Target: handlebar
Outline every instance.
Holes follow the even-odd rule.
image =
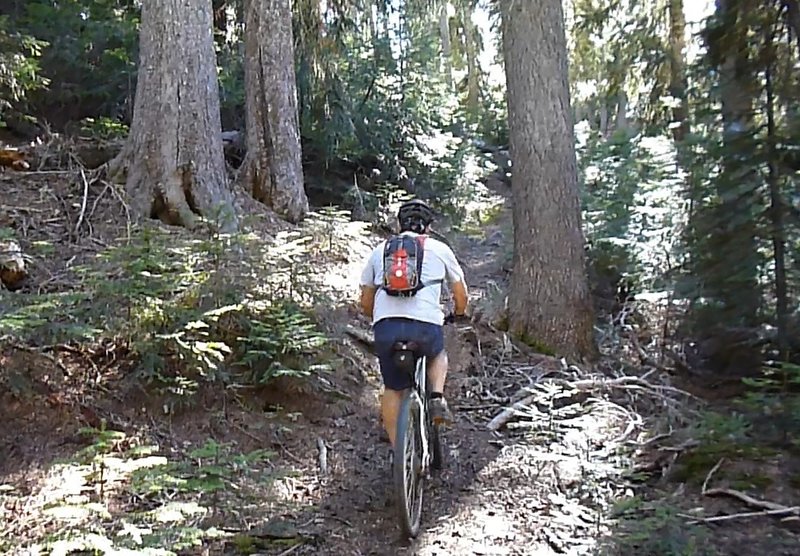
[[[451,314],[446,315],[444,319],[444,325],[459,323],[464,324],[468,324],[471,322],[468,316],[464,315],[456,315],[453,313],[449,313]]]

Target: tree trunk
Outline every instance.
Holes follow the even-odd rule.
[[[228,26],[228,0],[212,0],[213,20],[216,41],[219,45],[223,45],[227,42]]]
[[[587,280],[581,219],[574,135],[568,84],[567,49],[561,0],[503,0],[501,4],[504,41],[504,55],[508,86],[508,106],[511,156],[513,163],[512,187],[515,249],[509,306],[509,330],[528,344],[573,357],[591,357],[595,355],[593,336],[593,312]]]
[[[466,104],[468,117],[475,122],[479,116],[480,108],[480,79],[477,55],[477,29],[471,18],[473,11],[471,3],[468,7],[461,7],[461,16],[464,33],[465,47],[467,63],[467,97]]]
[[[617,95],[617,111],[615,123],[615,131],[629,131],[630,125],[627,115],[628,109],[628,97],[624,90],[621,87]]]
[[[244,163],[243,179],[254,198],[268,205],[280,216],[293,223],[301,221],[309,209],[304,187],[297,107],[294,63],[291,8],[289,0],[245,0],[245,77],[246,99],[246,136],[247,154]]]
[[[219,96],[212,33],[212,2],[207,0],[190,4],[182,0],[152,0],[143,4],[140,37],[140,61],[134,112],[129,138],[124,149],[111,165],[112,173],[127,172],[126,186],[132,209],[141,216],[158,218],[169,224],[193,227],[199,214],[216,221],[225,231],[236,227],[232,195],[227,181],[221,136]]]
[[[687,79],[685,65],[685,20],[683,0],[670,0],[669,5],[670,33],[670,95],[680,103],[672,109],[673,126],[672,130],[673,138],[677,143],[684,140],[689,131],[688,114]]]
[[[448,12],[449,4],[446,0],[442,0],[439,9],[439,28],[442,51],[442,69],[445,75],[446,82],[450,90],[453,86],[452,65],[452,52],[450,36],[449,16]]]
[[[779,159],[776,148],[777,138],[775,111],[775,97],[773,83],[773,75],[776,58],[773,30],[767,33],[765,55],[767,66],[765,72],[766,106],[767,118],[767,150],[769,159],[767,179],[770,193],[770,215],[772,226],[771,232],[773,249],[777,335],[777,343],[781,361],[787,361],[789,353],[788,323],[790,314],[787,281],[786,252],[785,205],[781,190],[778,169]]]
[[[609,133],[609,117],[608,100],[604,95],[600,95],[597,99],[598,106],[599,112],[599,130],[602,137],[608,137]]]

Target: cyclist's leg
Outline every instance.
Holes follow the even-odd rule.
[[[439,354],[428,359],[427,371],[430,387],[430,393],[433,394],[443,395],[447,376],[449,360],[446,351],[442,350]]]
[[[453,419],[444,396],[444,391],[448,369],[448,357],[444,347],[443,326],[426,323],[418,323],[420,330],[420,334],[424,339],[420,341],[428,361],[427,373],[429,384],[430,409],[433,420],[438,424],[451,423]]]
[[[429,382],[430,393],[437,397],[443,395],[448,367],[448,357],[444,347],[444,335],[442,326],[423,322],[417,322],[415,327],[417,336],[416,340],[420,343],[422,349],[427,358],[428,363],[427,368],[427,374]]]
[[[394,447],[396,435],[397,421],[401,403],[407,391],[412,385],[412,377],[401,369],[398,369],[393,357],[393,346],[396,341],[402,339],[414,339],[406,337],[406,321],[402,319],[384,319],[374,324],[375,345],[384,384],[384,390],[381,400],[381,414],[384,426],[392,446]]]

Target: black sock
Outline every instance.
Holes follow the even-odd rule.
[[[443,393],[439,392],[431,392],[429,396],[430,400],[431,399],[443,398]]]

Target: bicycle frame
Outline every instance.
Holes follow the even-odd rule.
[[[414,379],[414,385],[410,394],[420,406],[420,433],[422,440],[422,469],[426,472],[430,467],[431,453],[429,445],[428,417],[427,390],[428,383],[427,378],[427,360],[425,356],[417,358]]]

